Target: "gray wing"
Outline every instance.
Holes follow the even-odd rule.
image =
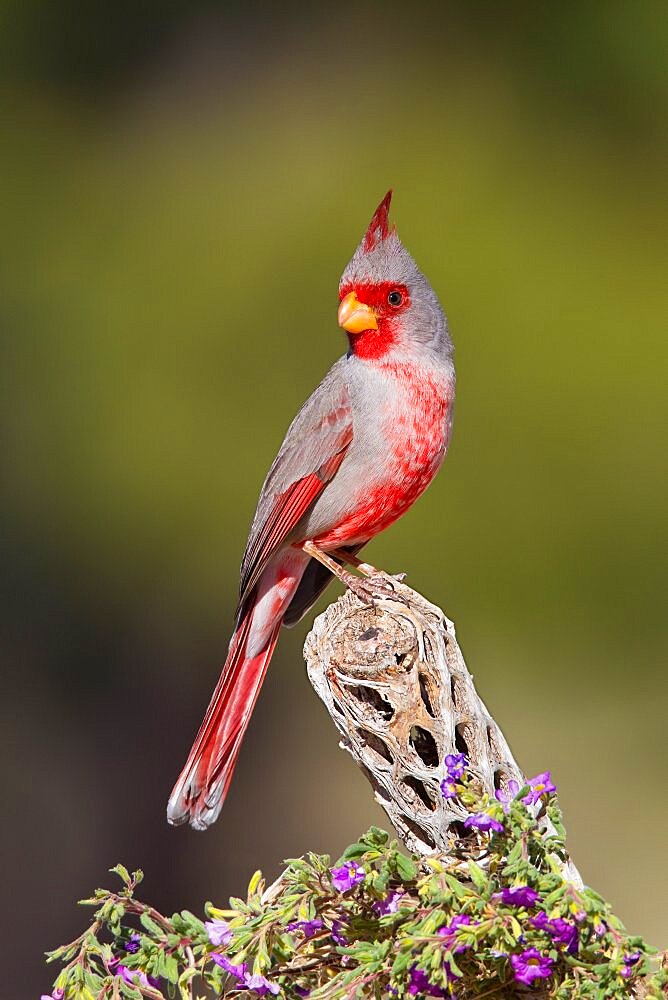
[[[262,488],[241,568],[240,607],[251,592],[264,568],[336,473],[352,440],[353,432],[352,413],[348,388],[343,376],[344,357],[336,363],[301,409],[290,426],[276,458],[270,469]]]

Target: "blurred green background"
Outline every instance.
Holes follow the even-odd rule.
[[[663,1],[500,5],[488,3],[317,6],[147,2],[141,5],[7,0],[0,11],[2,230],[0,269],[4,483],[2,496],[5,816],[5,893],[29,937],[15,943],[2,977],[9,996],[38,995],[52,978],[39,953],[78,933],[84,916],[74,905],[118,860],[147,869],[145,894],[167,911],[238,893],[258,865],[273,877],[282,858],[311,849],[336,853],[371,822],[385,822],[307,683],[300,652],[305,627],[283,634],[221,821],[206,835],[166,827],[163,810],[213,686],[228,641],[241,556],[259,485],[293,414],[346,344],[336,325],[337,280],[379,200],[391,185],[398,231],[442,298],[457,347],[458,395],[453,446],[440,478],[413,512],[367,549],[372,561],[398,571],[451,615],[480,690],[529,774],[551,766],[561,794],[573,856],[588,882],[609,898],[630,929],[666,946],[666,584],[666,422],[668,8]]]

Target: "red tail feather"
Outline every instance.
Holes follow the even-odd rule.
[[[276,623],[264,648],[256,656],[246,657],[255,604],[251,603],[240,620],[231,642],[227,658],[204,719],[185,766],[172,791],[167,808],[167,820],[175,826],[187,822],[194,828],[204,830],[217,819],[234,771],[243,738],[276,643],[281,624],[281,617]]]

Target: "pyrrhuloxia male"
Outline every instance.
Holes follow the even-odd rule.
[[[335,574],[360,594],[370,585],[343,567],[348,562],[370,577],[378,572],[355,558],[360,548],[404,513],[432,481],[446,453],[451,433],[455,384],[452,344],[444,314],[434,292],[400,241],[388,218],[391,195],[389,191],[376,211],[363,238],[340,279],[338,321],[349,336],[349,350],[334,365],[295,417],[262,488],[241,568],[240,598],[235,627],[223,669],[191,752],[171,794],[167,810],[168,822],[205,829],[218,818],[231,779],[243,738],[282,625],[292,626],[305,614]]]

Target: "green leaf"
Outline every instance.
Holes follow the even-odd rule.
[[[416,864],[409,858],[401,853],[397,853],[396,858],[396,868],[399,875],[404,881],[414,881],[417,875],[418,870]]]
[[[179,980],[179,966],[175,957],[169,954],[166,958],[164,977],[171,983],[177,984]]]
[[[463,977],[463,972],[459,967],[452,953],[448,951],[448,963],[452,972],[457,976],[461,978]]]
[[[466,895],[466,890],[459,880],[447,871],[445,874],[445,880],[457,899],[463,899]]]
[[[121,995],[127,998],[127,1000],[142,1000],[142,995],[139,989],[134,987],[122,980],[119,983]]]
[[[362,839],[368,842],[372,846],[379,848],[385,847],[390,837],[387,832],[375,826],[371,826]]]
[[[204,922],[194,914],[188,910],[182,910],[180,915],[189,932],[196,934],[201,934],[205,933]]]
[[[145,929],[151,934],[161,939],[164,937],[164,932],[160,926],[150,917],[148,913],[144,912],[140,914],[140,922]]]
[[[368,845],[361,841],[354,843],[347,847],[343,854],[337,863],[337,865],[348,860],[353,860],[361,857],[368,853],[369,848]]]
[[[566,884],[564,883],[545,897],[543,904],[544,909],[549,910],[559,899],[563,898],[568,888]]]
[[[373,889],[382,897],[384,896],[388,888],[390,877],[388,871],[384,871],[373,876],[372,883]]]
[[[259,868],[253,874],[249,882],[247,893],[249,898],[257,892],[260,883],[262,879],[262,872]]]
[[[119,863],[108,871],[112,872],[118,875],[122,880],[126,886],[129,886],[131,881],[129,872],[125,866]]]
[[[407,970],[409,965],[414,961],[414,957],[411,951],[407,950],[408,951],[399,952],[395,958],[392,967],[392,974],[397,976]]]
[[[474,884],[479,891],[482,892],[486,890],[489,883],[489,879],[485,873],[474,861],[470,860],[468,863],[468,868],[471,879]]]
[[[522,928],[519,922],[516,917],[510,915],[506,917],[506,918],[509,923],[516,941],[521,937],[522,933]]]

